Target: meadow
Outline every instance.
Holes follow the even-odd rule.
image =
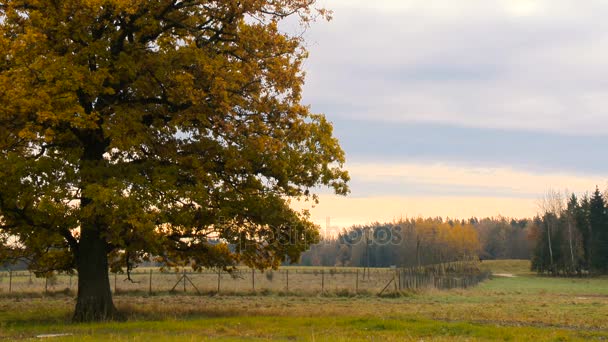
[[[33,339],[42,334],[70,334],[52,339],[58,341],[136,340],[193,341],[215,339],[226,340],[303,340],[307,341],[432,340],[571,340],[608,339],[608,278],[574,279],[539,277],[529,272],[529,263],[525,261],[484,261],[481,266],[504,276],[494,277],[473,288],[446,291],[430,290],[407,292],[381,297],[371,294],[334,293],[310,295],[300,295],[275,292],[248,293],[237,295],[223,295],[161,294],[149,296],[134,293],[115,296],[116,305],[127,317],[127,321],[87,324],[70,324],[69,319],[74,303],[74,296],[57,293],[50,295],[0,295],[0,339]]]

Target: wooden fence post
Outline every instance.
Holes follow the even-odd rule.
[[[186,292],[186,270],[184,266],[183,273],[183,291]]]
[[[217,291],[218,295],[220,293],[221,279],[221,269],[218,268],[218,272],[217,285]]]
[[[287,268],[286,273],[286,292],[289,292],[289,271]]]
[[[7,292],[11,293],[12,291],[12,270],[9,270],[9,291]]]
[[[397,273],[398,281],[398,287],[400,291],[402,289],[401,280],[401,274],[400,270],[397,270],[396,273]]]
[[[153,272],[151,268],[150,270],[149,273],[149,294],[151,297],[152,293],[152,276]]]
[[[321,281],[322,279],[321,283],[322,287],[321,292],[323,295],[324,291],[324,270],[321,270],[321,279],[322,277]]]
[[[396,293],[401,290],[400,289],[399,287],[398,289],[398,283],[397,285],[398,280],[396,278],[395,280],[396,274],[393,274],[393,281],[394,289]]]
[[[255,292],[255,270],[256,269],[252,268],[252,291]]]
[[[359,269],[357,269],[356,272],[356,279],[355,290],[355,294],[359,293],[358,292],[359,280]]]

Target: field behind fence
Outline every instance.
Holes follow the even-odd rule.
[[[210,270],[197,272],[187,269],[176,271],[161,271],[157,268],[137,269],[131,273],[131,280],[124,274],[110,274],[111,289],[116,293],[138,292],[151,294],[173,292],[182,292],[204,294],[244,294],[258,292],[268,292],[302,294],[379,294],[401,290],[429,288],[449,289],[473,286],[487,278],[490,274],[484,272],[454,273],[433,271],[431,267],[402,269],[376,268],[367,269],[359,268],[284,267],[278,270],[261,271],[244,268],[240,268],[232,274]],[[9,294],[68,292],[77,290],[77,275],[58,274],[47,278],[37,278],[33,273],[26,271],[0,272],[0,293]]]

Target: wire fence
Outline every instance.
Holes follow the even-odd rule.
[[[157,269],[139,269],[132,272],[130,281],[125,274],[110,273],[110,284],[114,293],[133,293],[152,294],[181,292],[203,294],[241,294],[270,292],[288,294],[381,294],[389,292],[428,288],[448,289],[474,286],[489,277],[489,273],[474,272],[467,274],[451,274],[431,272],[427,269],[352,269],[330,268],[285,268],[262,272],[250,269],[239,269],[231,274],[215,270],[194,271],[187,269],[176,271],[161,271]],[[0,271],[0,293],[13,294],[71,292],[77,290],[77,275],[60,274],[39,278],[29,271]]]

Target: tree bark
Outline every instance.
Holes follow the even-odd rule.
[[[572,269],[571,271],[573,272],[576,268],[575,259],[574,260],[573,244],[572,225],[572,221],[571,217],[568,217],[569,240],[569,245],[571,257]]]
[[[77,322],[100,321],[112,320],[120,318],[113,303],[109,277],[107,250],[107,243],[100,235],[100,227],[93,225],[81,227],[81,236],[79,248],[77,254],[78,288],[77,303],[75,309],[73,320]]]
[[[547,237],[548,245],[550,256],[550,273],[551,271],[552,275],[555,275],[555,271],[553,263],[553,253],[552,249],[551,232],[551,227],[552,223],[550,220],[553,218],[549,217],[549,219],[547,223]]]
[[[80,202],[80,209],[83,214],[80,221],[80,238],[78,248],[76,252],[76,265],[78,273],[78,288],[77,301],[73,318],[75,322],[105,321],[120,318],[113,304],[109,278],[108,251],[108,243],[104,235],[108,228],[103,215],[98,212],[100,204],[87,195],[87,187],[103,180],[103,173],[98,172],[104,169],[103,154],[107,145],[104,143],[103,132],[98,130],[87,134],[82,134],[80,138],[84,145],[81,163],[81,188],[82,196]]]

